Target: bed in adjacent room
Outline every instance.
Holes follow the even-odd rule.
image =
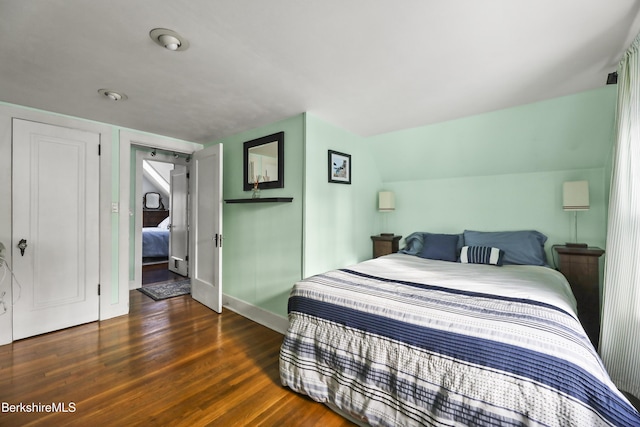
[[[393,254],[308,278],[295,284],[289,300],[289,326],[280,352],[280,373],[282,384],[327,405],[360,425],[419,425],[454,426],[481,425],[594,426],[601,425],[640,426],[640,415],[612,383],[576,315],[576,304],[569,285],[562,274],[546,266],[543,235],[536,232],[496,233],[467,232],[459,235],[415,233],[408,237],[404,253]]]
[[[143,259],[147,258],[160,259],[167,259],[169,255],[169,242],[170,232],[169,227],[171,218],[167,217],[156,226],[154,227],[150,227],[146,226],[142,228],[142,253]]]

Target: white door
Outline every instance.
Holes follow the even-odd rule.
[[[169,245],[169,270],[184,276],[188,276],[188,264],[187,260],[188,250],[188,214],[187,210],[188,202],[188,180],[187,167],[180,165],[175,165],[174,169],[170,171],[170,201],[171,223]]]
[[[192,297],[218,313],[222,313],[222,267],[221,263],[222,257],[222,144],[217,144],[194,153],[191,169],[190,183],[191,187],[191,212],[190,241],[191,287]]]
[[[15,277],[13,284],[13,339],[19,339],[97,320],[99,313],[99,297],[98,292],[99,268],[99,135],[79,130],[13,119],[13,172],[12,176],[13,214],[12,258]],[[23,251],[17,246],[23,241]]]

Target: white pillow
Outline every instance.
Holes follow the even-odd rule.
[[[161,222],[157,225],[158,228],[169,229],[170,223],[171,223],[170,218],[170,216],[169,216],[166,218]]]

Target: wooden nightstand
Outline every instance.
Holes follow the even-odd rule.
[[[599,258],[605,251],[596,247],[582,248],[562,246],[553,246],[559,257],[558,269],[567,279],[577,300],[578,316],[596,350],[598,348],[600,328]]]
[[[371,236],[373,243],[373,258],[375,258],[393,253],[398,252],[399,248],[399,241],[402,237],[401,235],[385,234]]]

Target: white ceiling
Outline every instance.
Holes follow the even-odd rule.
[[[107,0],[0,0],[0,101],[32,107],[202,143],[287,118],[306,111],[354,133],[367,136],[519,105],[603,86],[640,29],[640,0],[446,0]],[[154,44],[147,33],[156,27],[170,28],[190,40],[190,49],[172,53]],[[101,87],[123,91],[130,99],[115,103],[97,94]]]

